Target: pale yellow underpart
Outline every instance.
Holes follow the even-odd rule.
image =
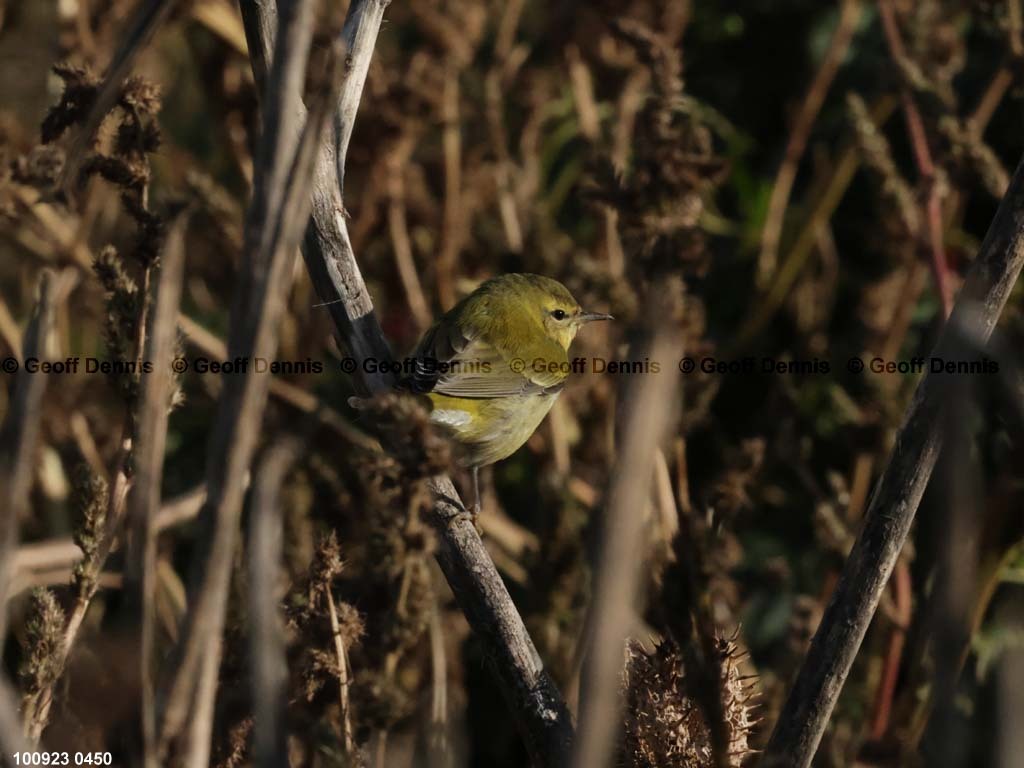
[[[430,419],[445,428],[459,445],[458,460],[462,466],[485,466],[502,460],[510,456],[522,446],[536,430],[551,408],[559,392],[484,399],[459,398],[430,393],[434,406]]]

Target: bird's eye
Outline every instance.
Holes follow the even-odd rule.
[[[565,319],[567,317],[567,313],[561,309],[555,309],[551,314],[553,318],[560,321]]]

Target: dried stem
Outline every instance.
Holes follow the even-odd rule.
[[[163,250],[146,357],[154,366],[151,372],[142,374],[141,382],[142,398],[137,420],[137,436],[134,449],[135,477],[128,501],[128,514],[131,536],[125,573],[129,584],[129,610],[139,619],[143,741],[145,766],[156,766],[156,728],[153,679],[154,661],[154,615],[156,580],[156,522],[161,503],[161,490],[168,418],[174,386],[171,364],[177,340],[177,316],[181,295],[184,270],[186,215],[179,215],[169,229]]]
[[[542,766],[563,766],[574,734],[568,709],[540,659],[526,628],[449,478],[440,476],[430,483],[435,499],[433,519],[439,540],[438,560],[459,604],[486,653],[534,761]],[[359,88],[344,89],[338,117],[349,120],[349,126],[336,129],[336,139],[345,138],[337,147],[324,147],[315,180],[312,218],[303,243],[303,254],[313,282],[322,302],[328,302],[340,341],[355,359],[391,360],[391,354],[357,264],[347,230],[333,158],[342,164],[363,81],[358,79]],[[354,0],[343,30],[349,57],[359,64],[350,71],[365,74],[388,0]],[[260,69],[271,57],[266,47],[268,26],[275,15],[272,2],[244,2],[242,11],[258,83],[261,79]],[[365,393],[385,391],[394,383],[387,373],[357,377],[356,384]],[[333,160],[326,167],[324,158]]]
[[[349,688],[352,676],[350,667],[333,595],[328,587],[325,591],[325,598],[327,602],[339,673],[339,697],[340,717],[342,721],[343,747],[345,755],[354,755],[354,738],[350,715],[349,696]]]
[[[249,588],[252,623],[252,654],[254,717],[254,756],[256,766],[288,766],[287,732],[285,723],[286,688],[288,673],[283,622],[277,607],[282,558],[283,518],[280,507],[280,491],[283,480],[298,453],[299,445],[290,439],[273,446],[262,461],[252,495],[249,541]]]
[[[776,268],[778,252],[786,211],[802,157],[814,123],[837,72],[848,50],[861,15],[861,0],[842,0],[837,24],[823,60],[808,90],[789,135],[783,157],[769,201],[764,228],[762,232],[761,249],[758,264],[758,284],[763,287],[767,286]]]
[[[228,356],[273,357],[278,343],[278,330],[293,272],[291,259],[309,215],[309,195],[316,155],[341,86],[344,60],[338,40],[332,47],[332,63],[327,81],[314,90],[318,97],[303,128],[299,108],[314,19],[312,0],[298,0],[281,13],[272,66],[266,77],[262,114],[263,132],[254,171],[254,192],[246,217],[244,271],[232,310]],[[256,445],[269,387],[266,377],[251,373],[226,379],[211,440],[207,468],[207,499],[202,518],[210,533],[202,579],[194,585],[181,658],[174,671],[161,727],[161,749],[165,750],[191,716],[186,764],[197,768],[208,763],[220,644],[246,476]]]
[[[14,390],[0,434],[0,498],[3,507],[0,513],[0,643],[6,638],[7,615],[7,600],[11,582],[15,575],[14,554],[17,544],[19,520],[27,514],[34,467],[41,413],[41,404],[46,384],[46,375],[30,373],[22,367],[15,381]],[[22,347],[26,357],[50,359],[49,339],[54,326],[56,309],[74,283],[73,270],[56,274],[45,270],[40,280],[39,297],[33,316],[26,330]]]
[[[647,503],[651,487],[656,453],[661,435],[668,425],[676,378],[667,372],[660,375],[639,377],[638,385],[628,396],[618,470],[614,477],[605,518],[601,554],[596,570],[595,596],[591,610],[593,621],[589,651],[582,674],[580,733],[573,764],[579,768],[600,768],[611,765],[620,719],[619,694],[627,633],[636,620],[635,612],[641,565],[645,559],[642,549],[644,516],[638,513]],[[668,359],[679,345],[667,337],[659,337],[651,344],[651,359]]]
[[[944,318],[948,318],[953,307],[953,296],[943,239],[942,216],[942,199],[943,191],[938,178],[921,115],[908,88],[904,84],[901,88],[901,100],[908,136],[926,197],[924,205],[927,244],[930,249],[931,264],[937,291],[940,297]],[[891,56],[898,65],[908,58],[901,39],[893,6],[891,0],[879,0],[878,7],[884,33]]]
[[[766,751],[764,765],[809,766],[838,697],[904,543],[937,458],[943,439],[943,412],[948,392],[940,375],[928,374],[919,384],[906,417],[896,437],[895,448],[875,490],[862,527],[791,692],[779,718]],[[1024,263],[1024,162],[1017,169],[973,265],[952,314],[932,355],[954,360],[961,346],[953,329],[960,326],[962,318],[975,317],[980,341],[988,340]]]

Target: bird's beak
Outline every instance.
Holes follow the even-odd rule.
[[[579,323],[588,323],[593,321],[606,320],[610,320],[614,319],[612,315],[603,313],[585,313],[587,312],[579,314]]]

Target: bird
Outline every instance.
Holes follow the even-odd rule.
[[[529,438],[547,415],[563,388],[572,368],[567,353],[579,330],[589,322],[614,319],[609,314],[584,311],[566,287],[554,279],[535,274],[511,273],[488,279],[448,311],[427,330],[412,353],[411,373],[399,383],[399,388],[428,397],[430,402],[430,421],[449,434],[456,446],[456,462],[471,472],[474,500],[471,513],[475,521],[480,512],[479,469],[512,456]]]

